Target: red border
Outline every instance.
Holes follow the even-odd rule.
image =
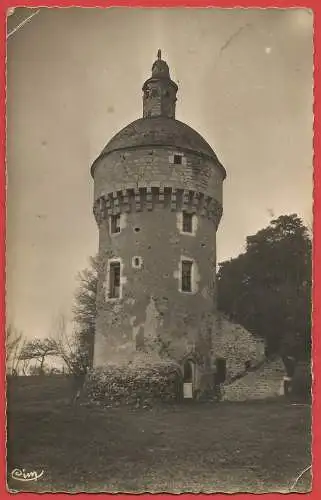
[[[1,65],[0,78],[1,85],[0,96],[1,125],[0,138],[0,153],[2,162],[0,172],[0,230],[1,238],[0,261],[0,278],[3,292],[0,302],[0,319],[2,327],[2,340],[0,348],[1,358],[0,382],[3,390],[0,390],[0,402],[2,410],[0,414],[0,433],[2,446],[0,461],[0,488],[1,498],[12,498],[11,494],[7,493],[5,482],[6,459],[5,444],[6,439],[5,400],[5,266],[5,208],[6,194],[5,159],[6,149],[5,136],[6,126],[5,113],[6,91],[6,73],[5,69],[6,49],[6,10],[10,7],[69,7],[73,6],[86,7],[102,7],[117,6],[140,7],[211,7],[227,7],[262,8],[266,7],[283,8],[303,7],[313,9],[314,13],[314,158],[314,221],[313,225],[314,235],[314,269],[313,276],[314,280],[313,295],[313,350],[314,370],[313,391],[314,396],[313,407],[313,489],[311,493],[305,494],[304,498],[318,498],[317,492],[321,492],[321,444],[320,440],[321,430],[321,400],[316,397],[320,390],[319,376],[321,372],[321,365],[317,364],[321,341],[318,335],[321,325],[321,292],[320,288],[321,268],[320,248],[321,244],[321,181],[320,158],[321,141],[319,136],[320,128],[320,115],[321,97],[320,82],[321,76],[320,67],[317,63],[321,52],[321,0],[299,0],[295,2],[288,0],[244,0],[240,1],[224,0],[217,2],[210,0],[118,0],[113,2],[100,0],[47,0],[43,1],[31,0],[18,1],[0,0],[0,16],[1,20],[0,39],[0,61]],[[39,494],[29,493],[20,493],[18,498],[39,499]],[[151,498],[157,496],[165,499],[174,497],[168,494],[156,495],[147,494],[142,496]],[[250,494],[234,494],[232,498],[243,499],[249,498]],[[265,499],[280,498],[282,494],[264,494]],[[66,498],[67,494],[54,494],[58,499]],[[88,498],[90,494],[77,494],[77,498]],[[189,494],[183,494],[184,499],[189,500],[195,495]],[[293,498],[302,498],[301,494],[286,494]],[[214,497],[226,500],[226,495],[218,494]],[[120,494],[116,497],[127,497],[134,496]],[[49,497],[53,494],[42,494],[42,497]],[[105,498],[113,495],[99,494]],[[211,495],[197,495],[204,498]]]

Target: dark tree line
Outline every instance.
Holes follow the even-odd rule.
[[[218,285],[218,306],[220,310],[254,334],[265,339],[267,347],[267,355],[280,354],[284,356],[292,356],[299,360],[306,360],[310,358],[311,350],[311,298],[312,276],[312,244],[308,229],[296,214],[281,216],[271,222],[269,226],[259,231],[254,235],[246,238],[246,251],[237,257],[219,264],[219,269],[217,277]]]
[[[269,225],[246,239],[246,250],[236,258],[220,263],[218,274],[218,308],[234,321],[239,323],[255,335],[265,339],[267,348],[266,355],[279,354],[283,356],[292,356],[299,360],[310,359],[311,347],[312,242],[309,231],[297,214],[281,216],[271,221]],[[90,267],[79,274],[79,286],[75,296],[74,316],[77,326],[80,349],[90,366],[92,365],[96,312],[96,301],[99,265],[98,257],[90,259]]]
[[[269,226],[259,231],[255,235],[247,237],[245,252],[227,261],[220,263],[217,277],[218,289],[218,308],[232,320],[240,324],[255,335],[265,339],[267,348],[267,355],[279,354],[283,356],[291,356],[299,360],[309,360],[311,352],[311,297],[312,275],[312,243],[308,229],[296,214],[281,216],[270,222]],[[47,358],[51,356],[60,357],[69,373],[82,373],[92,366],[96,315],[96,303],[99,267],[99,261],[96,257],[90,259],[90,266],[79,274],[73,310],[75,327],[72,335],[68,334],[64,318],[60,318],[56,325],[55,334],[42,340],[22,341],[21,334],[15,336],[9,329],[7,336],[7,364],[13,367],[19,363],[37,359],[42,369]]]

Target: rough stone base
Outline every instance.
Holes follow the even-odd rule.
[[[281,396],[284,394],[283,389],[283,381],[285,373],[284,366],[282,361],[280,358],[272,361],[267,361],[256,371],[249,372],[248,374],[232,383],[223,385],[222,389],[223,395],[222,399],[226,401],[240,401],[271,398]]]

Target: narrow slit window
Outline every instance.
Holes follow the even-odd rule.
[[[120,233],[120,214],[116,214],[111,216],[111,234]]]
[[[174,164],[182,164],[182,156],[177,154],[175,154],[174,157]]]
[[[119,298],[120,296],[120,263],[118,262],[112,262],[111,264],[110,262],[109,290],[109,298]]]
[[[158,90],[154,88],[154,89],[151,90],[151,96],[153,97],[157,97],[158,95]]]
[[[183,212],[183,218],[182,227],[182,231],[186,233],[192,233],[193,231],[193,214],[190,214],[186,212]]]
[[[133,257],[132,262],[132,266],[135,268],[141,268],[142,262],[142,261],[141,257],[140,257],[136,256],[138,257]]]
[[[191,261],[187,261],[183,260],[182,263],[182,274],[181,278],[182,280],[181,287],[183,292],[191,292],[192,290],[192,267],[193,263]]]

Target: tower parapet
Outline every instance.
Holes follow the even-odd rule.
[[[150,185],[147,187],[135,187],[108,193],[100,197],[95,201],[93,210],[96,221],[99,226],[111,217],[116,215],[134,212],[151,211],[156,210],[161,208],[177,212],[184,212],[207,218],[213,222],[217,229],[222,215],[222,205],[213,197],[204,195],[204,193],[191,190],[178,189],[168,186],[156,186]]]
[[[171,80],[168,66],[159,53],[152,69],[152,75],[143,85],[143,117],[130,124],[112,138],[92,166],[91,170],[94,181],[94,214],[98,225],[101,268],[98,283],[97,317],[93,365],[98,366],[121,358],[129,360],[136,350],[151,351],[181,362],[193,354],[205,366],[209,359],[212,346],[211,330],[216,306],[216,233],[222,214],[222,186],[226,174],[214,151],[204,139],[190,127],[175,119],[175,109],[177,85]]]

